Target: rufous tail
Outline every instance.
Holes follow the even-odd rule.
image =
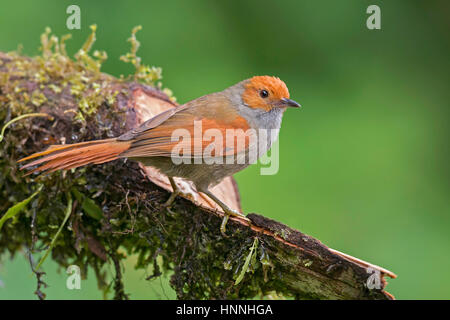
[[[126,141],[118,141],[114,138],[110,139],[98,140],[65,145],[52,145],[45,151],[36,153],[18,161],[21,162],[40,157],[43,157],[33,161],[21,167],[21,169],[27,169],[34,166],[38,166],[27,172],[26,176],[38,171],[41,173],[49,173],[58,170],[66,170],[90,164],[98,164],[108,162],[119,158],[120,154],[127,150],[130,146],[130,142]]]

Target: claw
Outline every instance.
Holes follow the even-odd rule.
[[[173,190],[172,194],[171,195],[168,200],[164,203],[164,207],[168,208],[171,207],[171,206],[176,198],[180,193],[180,191],[176,183],[172,177],[168,177]]]
[[[226,234],[226,225],[229,219],[230,215],[226,214],[225,214],[222,221],[220,229],[220,231],[224,237],[229,237]]]
[[[178,191],[174,191],[169,198],[164,204],[163,206],[167,208],[171,207],[171,206],[178,195],[179,193]]]
[[[208,190],[200,190],[205,194],[221,207],[225,214],[222,221],[220,229],[221,234],[226,237],[225,231],[226,229],[225,228],[230,216],[239,217],[243,218],[247,220],[249,220],[243,214],[237,211],[230,208],[213,194]]]
[[[169,212],[169,214],[173,217],[177,216],[175,215],[177,214],[173,211],[172,211],[170,207],[166,207],[167,212]]]
[[[220,230],[223,236],[227,237],[227,235],[225,233],[226,229],[226,225],[228,221],[230,216],[237,217],[239,217],[247,219],[243,214],[237,211],[227,207],[225,208],[223,208],[225,214],[224,215],[221,225]]]

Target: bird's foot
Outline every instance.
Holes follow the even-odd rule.
[[[244,215],[236,210],[230,208],[223,202],[207,189],[200,190],[205,194],[211,199],[218,205],[221,207],[225,214],[222,221],[220,229],[220,231],[224,237],[227,237],[226,233],[226,225],[228,221],[230,216],[239,217],[240,217],[248,221],[250,220],[244,216],[246,215]]]
[[[182,192],[180,188],[178,187],[173,178],[169,178],[173,191],[170,197],[169,198],[163,205],[165,208],[170,208],[174,202],[177,196],[181,196],[188,199],[193,199],[195,194]]]
[[[170,183],[172,187],[173,191],[171,195],[167,201],[165,202],[163,206],[167,208],[170,208],[178,195],[180,194],[180,190],[177,185],[173,178],[174,177],[168,177]]]
[[[246,219],[248,219],[243,214],[237,211],[227,207],[225,210],[225,208],[221,208],[223,209],[225,214],[222,220],[220,231],[224,237],[227,237],[226,232],[226,225],[228,221],[230,216],[238,217],[242,217]]]
[[[177,190],[172,192],[169,198],[163,205],[165,208],[170,208],[178,195],[179,195],[179,191]]]
[[[185,193],[177,189],[176,191],[172,192],[171,196],[169,198],[163,205],[164,207],[169,208],[171,207],[175,200],[177,196],[181,196],[181,197],[189,199],[193,198],[193,195],[190,193]]]

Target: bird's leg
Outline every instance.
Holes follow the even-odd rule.
[[[205,194],[210,198],[222,208],[225,214],[220,228],[221,233],[225,236],[226,236],[225,232],[226,230],[225,228],[227,223],[230,216],[240,217],[244,218],[248,220],[243,214],[235,210],[230,208],[223,202],[208,190],[202,190],[201,192]]]
[[[166,207],[170,207],[173,203],[176,197],[180,194],[181,194],[181,191],[176,184],[176,183],[173,178],[174,177],[168,177],[173,190],[172,194],[171,195],[164,205]]]
[[[195,200],[195,196],[191,193],[186,193],[181,190],[176,183],[173,177],[168,177],[173,190],[172,194],[171,195],[164,205],[168,210],[170,213],[170,210],[169,209],[175,200],[177,196],[181,196],[188,199],[194,198]]]

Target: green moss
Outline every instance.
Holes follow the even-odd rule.
[[[17,159],[37,151],[47,144],[68,143],[115,136],[122,132],[115,124],[124,123],[125,117],[116,104],[126,96],[126,91],[119,89],[125,78],[119,80],[100,72],[102,64],[107,57],[106,53],[95,50],[93,56],[89,54],[94,44],[96,27],[92,26],[92,32],[73,60],[68,57],[64,43],[71,36],[64,36],[59,39],[47,28],[41,37],[41,56],[33,58],[22,57],[16,52],[0,55],[0,121],[4,123],[26,113],[55,113],[55,120],[40,117],[18,120],[9,127],[0,146],[0,216],[15,204],[29,197],[38,181],[44,188],[17,218],[17,223],[5,222],[0,234],[0,256],[7,252],[13,255],[27,247],[38,259],[43,246],[53,243],[51,258],[64,268],[75,263],[86,277],[88,267],[93,269],[100,288],[107,297],[113,288],[115,299],[128,298],[122,279],[121,261],[132,255],[137,255],[136,268],[147,270],[152,265],[153,272],[148,281],[171,271],[171,284],[179,298],[188,299],[228,298],[249,298],[277,293],[289,294],[279,283],[282,267],[271,261],[265,238],[250,230],[244,231],[230,220],[227,231],[234,236],[225,239],[219,232],[220,221],[184,200],[177,201],[171,213],[161,207],[168,194],[146,180],[139,184],[132,177],[142,176],[136,163],[120,161],[37,177],[24,177],[18,170]],[[131,50],[121,59],[134,65],[137,71],[130,77],[161,89],[161,69],[144,65],[136,54],[139,46],[136,36],[139,26],[133,30],[130,40]],[[54,241],[55,229],[62,225],[66,212],[69,195],[73,198],[72,211],[66,225],[61,229],[58,239]],[[34,270],[41,288],[45,277],[40,270]],[[42,289],[37,289],[38,297],[44,297]],[[112,277],[109,271],[111,264],[114,270]]]
[[[158,67],[150,66],[141,64],[141,58],[137,56],[137,52],[140,46],[140,42],[137,40],[136,35],[137,32],[143,28],[141,26],[137,26],[132,30],[132,34],[128,41],[131,45],[130,52],[126,53],[127,54],[121,56],[119,59],[127,63],[131,63],[135,68],[135,72],[133,76],[134,80],[153,86],[155,86],[162,90],[172,101],[176,101],[176,99],[173,95],[173,93],[170,89],[166,88],[162,88],[162,82],[160,81],[162,78],[162,69]]]

